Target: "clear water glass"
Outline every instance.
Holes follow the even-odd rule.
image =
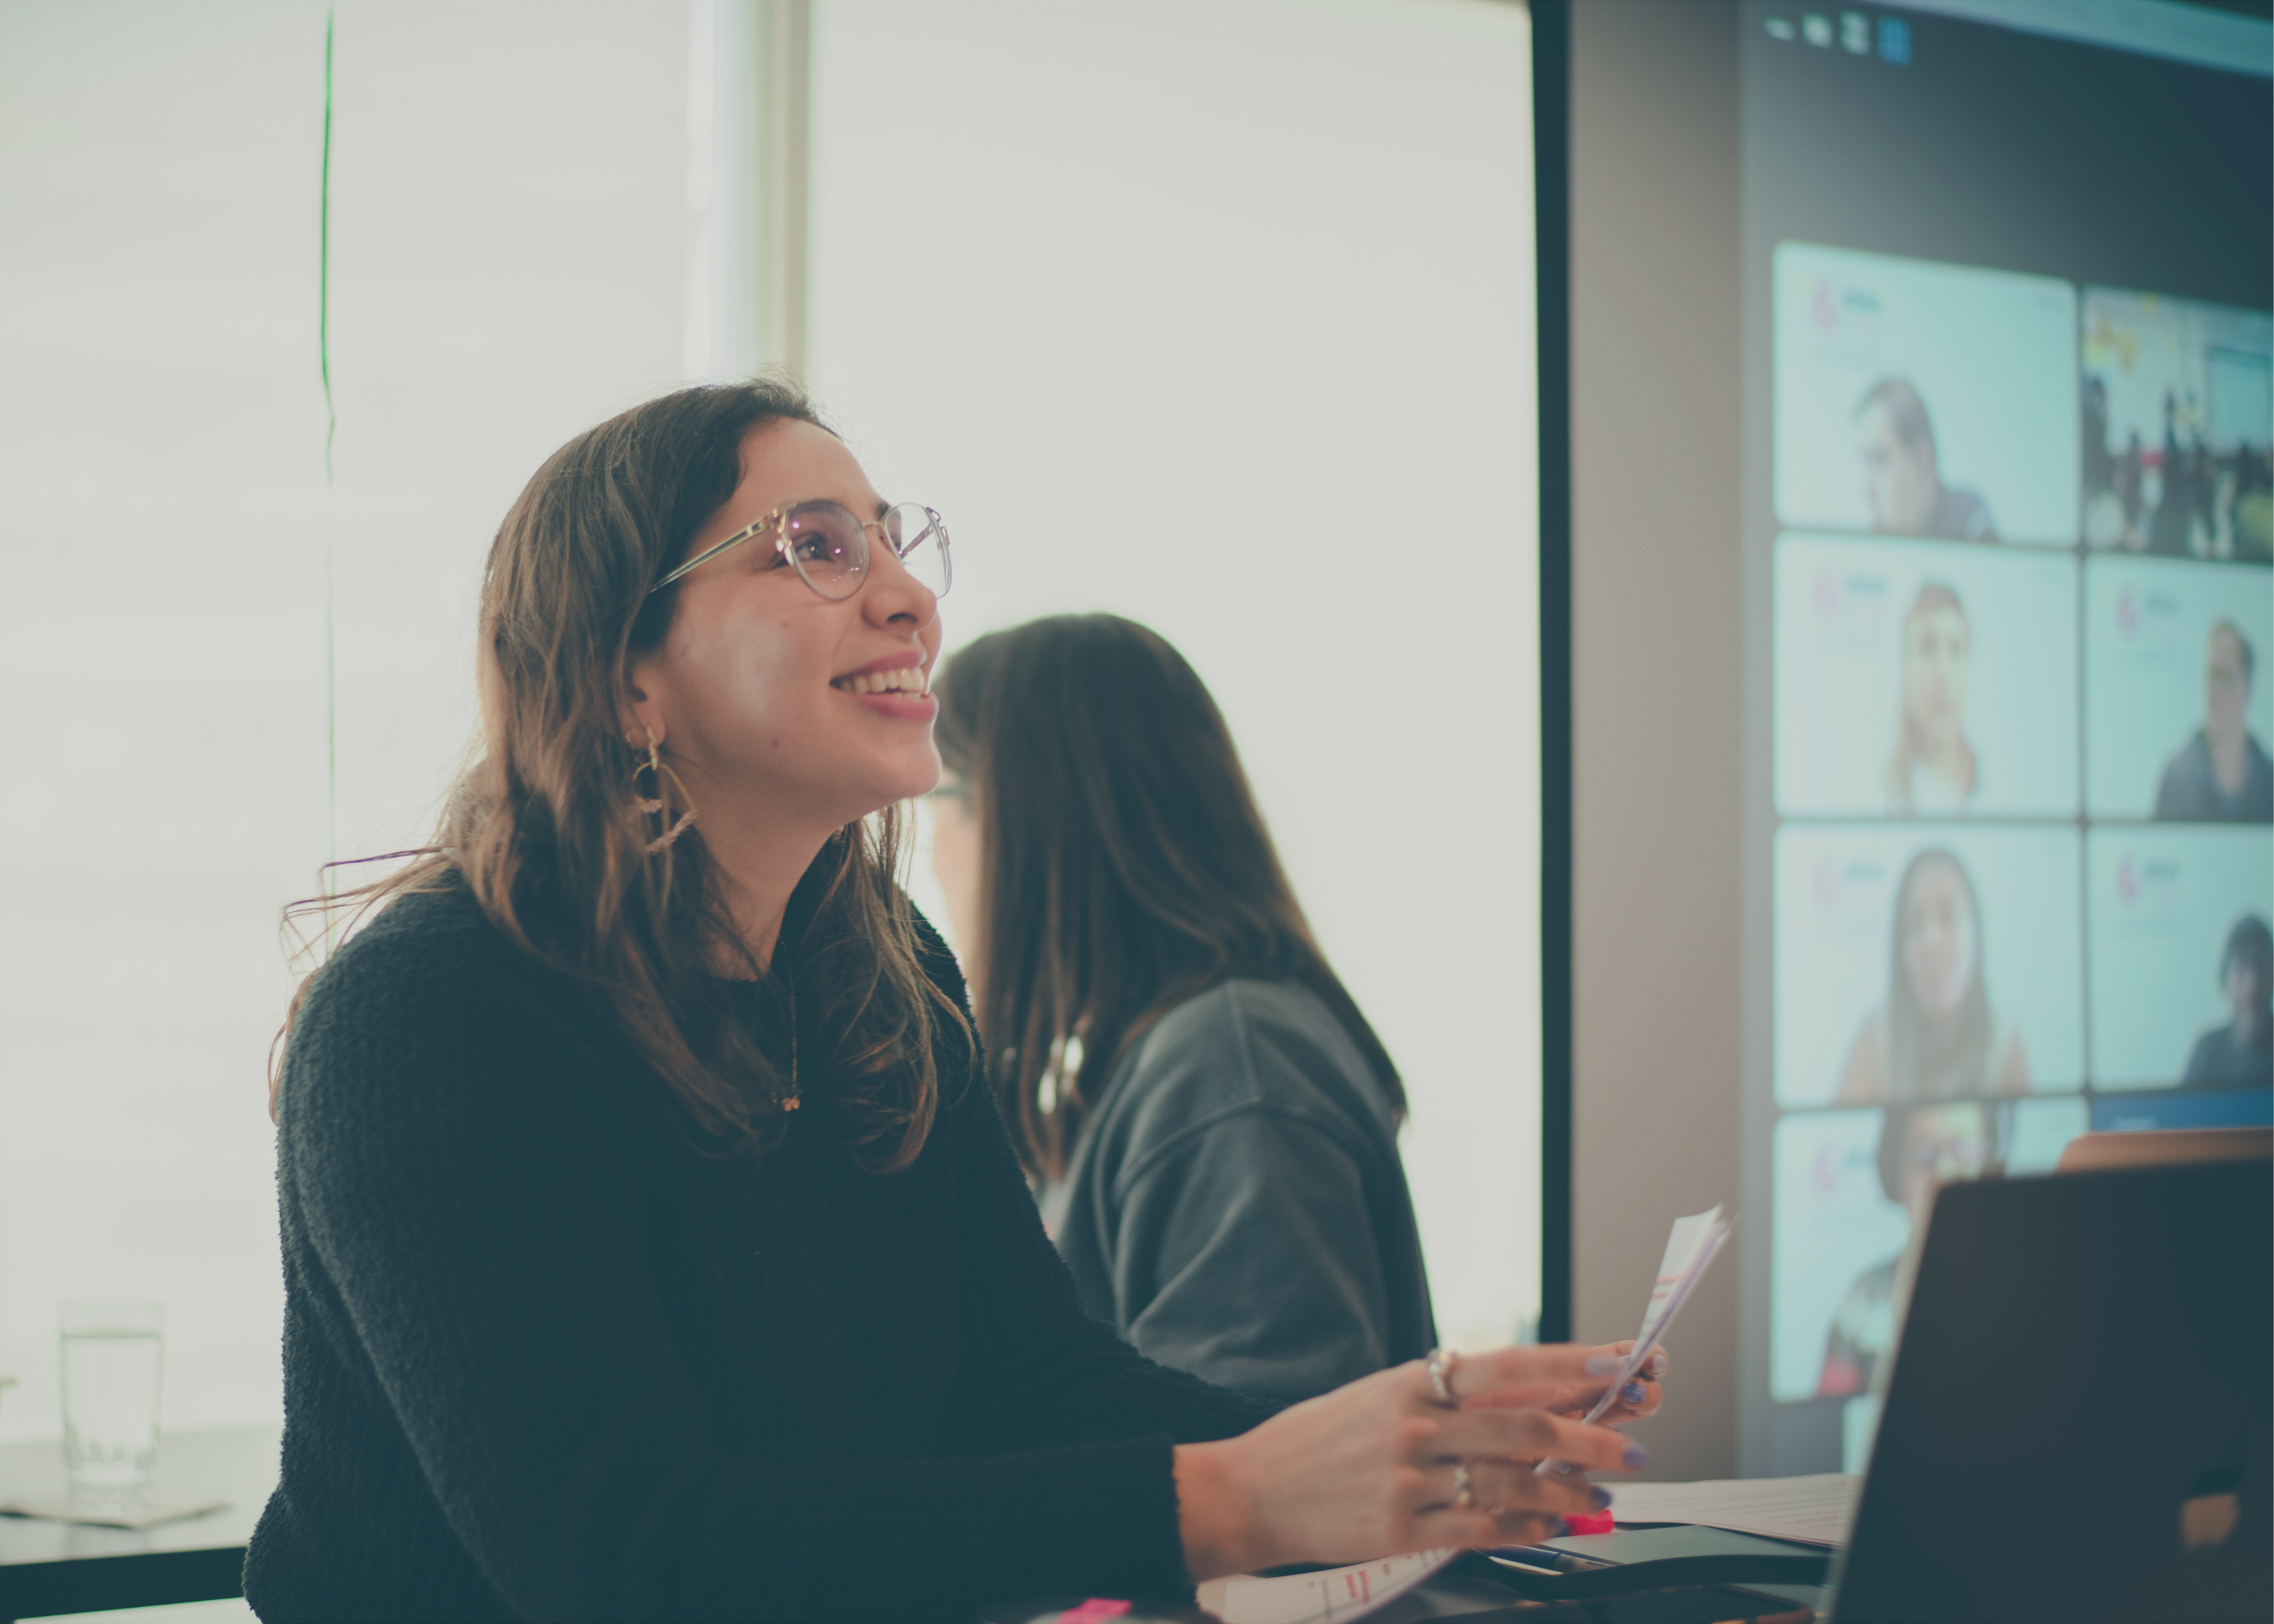
[[[145,1494],[156,1451],[162,1361],[162,1306],[153,1303],[66,1303],[60,1308],[61,1380],[65,1468],[72,1500],[89,1505],[132,1505]]]

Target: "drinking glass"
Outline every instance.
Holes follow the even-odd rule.
[[[61,1306],[61,1375],[66,1475],[73,1500],[94,1505],[131,1505],[142,1499],[156,1451],[162,1357],[162,1306],[153,1303],[66,1303]]]

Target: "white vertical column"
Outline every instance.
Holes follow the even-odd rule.
[[[805,371],[809,0],[689,0],[687,162],[688,287],[682,367],[689,379],[735,379],[771,368],[801,378]]]

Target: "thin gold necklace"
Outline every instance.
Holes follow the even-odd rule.
[[[787,996],[791,1055],[790,1090],[781,1101],[781,1109],[785,1114],[797,1111],[801,1105],[798,1057],[797,1013],[794,979],[786,978]]]

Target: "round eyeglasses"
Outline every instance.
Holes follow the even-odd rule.
[[[870,554],[870,530],[876,530],[907,571],[936,598],[946,595],[953,579],[948,534],[937,512],[918,503],[904,503],[889,508],[877,519],[864,522],[838,502],[817,500],[779,509],[689,559],[651,588],[651,597],[704,563],[742,543],[772,533],[777,560],[788,562],[809,588],[826,599],[841,600],[857,594],[868,576]]]

